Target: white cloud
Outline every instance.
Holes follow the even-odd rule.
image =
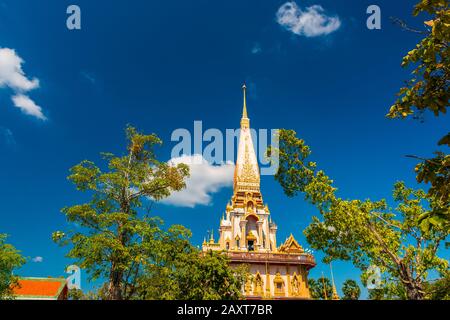
[[[315,37],[329,34],[340,28],[341,22],[338,16],[327,16],[323,7],[319,5],[314,5],[302,10],[296,3],[292,1],[293,2],[287,2],[280,7],[276,15],[279,24],[288,30],[300,36]]]
[[[0,88],[3,88],[7,87],[13,90],[15,94],[12,98],[15,106],[19,108],[26,114],[34,116],[42,120],[48,119],[43,115],[42,110],[34,101],[24,94],[25,93],[39,87],[39,81],[37,78],[29,79],[24,72],[22,68],[23,60],[13,49],[5,48],[0,48]]]
[[[220,165],[210,165],[201,155],[185,156],[173,158],[168,162],[174,164],[185,163],[189,165],[190,169],[190,176],[186,182],[186,188],[181,191],[172,193],[168,198],[162,200],[163,203],[181,207],[188,207],[192,208],[198,205],[209,205],[212,200],[211,194],[218,192],[222,188],[232,186],[235,165],[232,163],[228,163]]]
[[[31,80],[28,79],[23,71],[21,66],[24,61],[18,56],[14,50],[7,48],[0,48],[0,86],[2,87],[7,86],[15,90],[28,91],[39,87],[39,80],[35,78]]]
[[[36,263],[42,263],[44,259],[44,258],[40,256],[37,256],[33,258],[32,261]]]
[[[15,106],[15,107],[20,108],[23,113],[34,116],[42,120],[48,120],[42,112],[42,108],[40,106],[36,105],[34,101],[32,100],[27,96],[22,94],[19,94],[12,97],[12,100]]]

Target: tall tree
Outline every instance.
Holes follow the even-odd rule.
[[[162,233],[159,220],[142,213],[147,198],[159,200],[185,187],[185,179],[189,173],[188,167],[183,164],[173,166],[157,160],[153,148],[162,143],[156,135],[146,135],[139,133],[134,127],[128,127],[125,132],[128,141],[127,152],[124,156],[115,156],[109,153],[102,154],[108,162],[108,169],[105,173],[91,161],[84,161],[70,169],[71,173],[68,179],[73,182],[79,191],[90,192],[92,199],[88,202],[61,209],[68,221],[78,224],[81,228],[68,234],[58,231],[53,234],[53,239],[63,245],[72,244],[68,257],[75,259],[81,268],[86,269],[92,278],[104,277],[108,279],[108,299],[130,299],[143,264],[151,259]]]
[[[247,274],[243,268],[232,269],[226,256],[217,253],[203,254],[190,243],[191,232],[182,226],[176,225],[163,231],[161,218],[149,216],[148,199],[159,200],[184,187],[184,181],[188,174],[188,167],[183,164],[172,166],[156,159],[153,148],[161,141],[154,135],[143,135],[130,126],[127,130],[128,147],[126,156],[117,157],[109,153],[103,155],[108,161],[108,172],[103,172],[92,162],[84,161],[72,168],[69,178],[76,186],[78,190],[91,192],[92,199],[87,203],[64,208],[62,211],[69,221],[77,224],[79,228],[66,234],[60,231],[53,233],[54,240],[62,245],[72,245],[67,257],[75,259],[81,268],[86,269],[93,279],[105,278],[109,280],[97,290],[86,294],[79,291],[71,292],[71,299],[235,299],[241,298],[242,284]]]
[[[418,16],[421,12],[429,15],[431,19],[424,22],[426,30],[422,31],[412,30],[425,37],[403,58],[402,67],[415,67],[411,78],[398,94],[399,98],[391,108],[387,116],[391,118],[406,118],[410,116],[418,117],[427,111],[431,111],[436,117],[446,114],[449,106],[450,92],[449,88],[450,80],[450,50],[449,46],[450,36],[450,13],[448,0],[422,0],[415,7],[413,15]],[[417,182],[431,183],[431,187],[428,192],[435,200],[436,204],[433,209],[423,214],[420,218],[423,230],[428,230],[435,226],[450,228],[450,155],[438,150],[435,157],[431,159],[425,159],[419,156],[410,156],[423,161],[416,166]],[[450,147],[450,132],[437,143],[441,145],[446,145]],[[404,22],[400,23],[405,26]]]
[[[342,289],[343,295],[342,299],[345,300],[358,300],[360,296],[361,291],[359,286],[356,281],[351,279],[346,279],[348,280],[344,281]]]
[[[10,244],[6,243],[7,236],[4,234],[0,234],[0,299],[8,299],[13,298],[12,293],[12,287],[16,285],[18,279],[13,273],[14,270],[22,266],[25,262],[25,260],[20,253],[15,247]]]
[[[388,207],[385,200],[374,201],[368,200],[345,200],[338,197],[332,180],[321,170],[317,170],[317,164],[308,160],[311,153],[310,149],[302,139],[298,139],[294,130],[280,130],[279,149],[269,148],[269,155],[274,152],[279,154],[279,166],[275,178],[283,188],[286,194],[291,197],[303,192],[306,199],[318,208],[321,218],[313,216],[313,221],[305,230],[306,237],[312,247],[325,253],[325,263],[334,259],[351,260],[355,266],[366,272],[370,265],[378,266],[382,272],[399,280],[406,290],[409,299],[424,299],[423,283],[430,270],[442,271],[448,269],[448,260],[437,258],[437,251],[441,243],[448,235],[450,230],[445,228],[437,228],[425,234],[418,226],[418,217],[435,205],[436,199],[422,191],[409,189],[402,183],[396,183],[393,194],[397,207],[393,210]]]

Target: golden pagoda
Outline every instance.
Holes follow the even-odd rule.
[[[247,264],[251,275],[242,291],[247,299],[309,299],[310,295],[307,280],[309,270],[316,265],[313,255],[304,251],[300,244],[295,240],[292,233],[281,246],[277,247],[277,225],[272,221],[269,208],[264,204],[260,188],[260,172],[251,134],[246,101],[246,86],[243,85],[243,110],[240,125],[239,143],[234,175],[233,192],[231,201],[227,204],[225,214],[220,221],[219,238],[216,243],[212,235],[209,242],[203,241],[202,251],[225,251],[229,257],[232,265]]]

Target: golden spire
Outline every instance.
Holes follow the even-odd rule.
[[[335,284],[334,279],[332,268],[331,262],[330,264],[330,268],[332,280],[332,300],[340,300],[340,298],[337,292]]]
[[[244,84],[242,88],[243,90],[243,111],[242,118],[240,122],[241,127],[240,130],[234,178],[234,192],[241,191],[259,192],[260,182],[260,176],[258,162],[254,146],[253,145],[252,137],[250,127],[250,119],[248,118],[246,102],[246,85]]]
[[[243,111],[242,118],[248,118],[247,112],[246,99],[246,87],[245,82],[242,87],[243,91]]]
[[[210,241],[208,242],[213,243],[214,243],[214,230],[211,230],[211,232]]]
[[[242,87],[243,93],[243,109],[241,123],[241,129],[248,129],[250,125],[250,121],[248,117],[246,101],[246,87],[245,83]]]

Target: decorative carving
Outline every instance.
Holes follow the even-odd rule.
[[[263,294],[263,281],[261,276],[259,272],[260,271],[258,271],[255,277],[255,283],[254,290],[254,294],[258,296],[262,296]]]
[[[246,295],[250,295],[252,288],[252,281],[251,277],[248,277],[244,288],[245,289],[245,293]]]
[[[240,174],[239,174],[237,178],[238,182],[245,182],[259,184],[260,180],[259,174],[258,173],[258,169],[254,163],[253,165],[250,161],[248,142],[247,140],[246,142],[244,158],[244,162],[242,166],[242,170]],[[246,138],[248,139],[248,135]]]
[[[291,295],[294,296],[300,296],[300,283],[301,283],[297,274],[295,271],[292,279],[291,282]]]
[[[277,272],[273,282],[274,282],[274,292],[275,296],[283,296],[285,295],[284,282],[284,281],[280,273],[281,272]]]
[[[246,237],[247,240],[253,241],[257,240],[257,237],[252,233],[254,232],[248,232],[247,236]]]

